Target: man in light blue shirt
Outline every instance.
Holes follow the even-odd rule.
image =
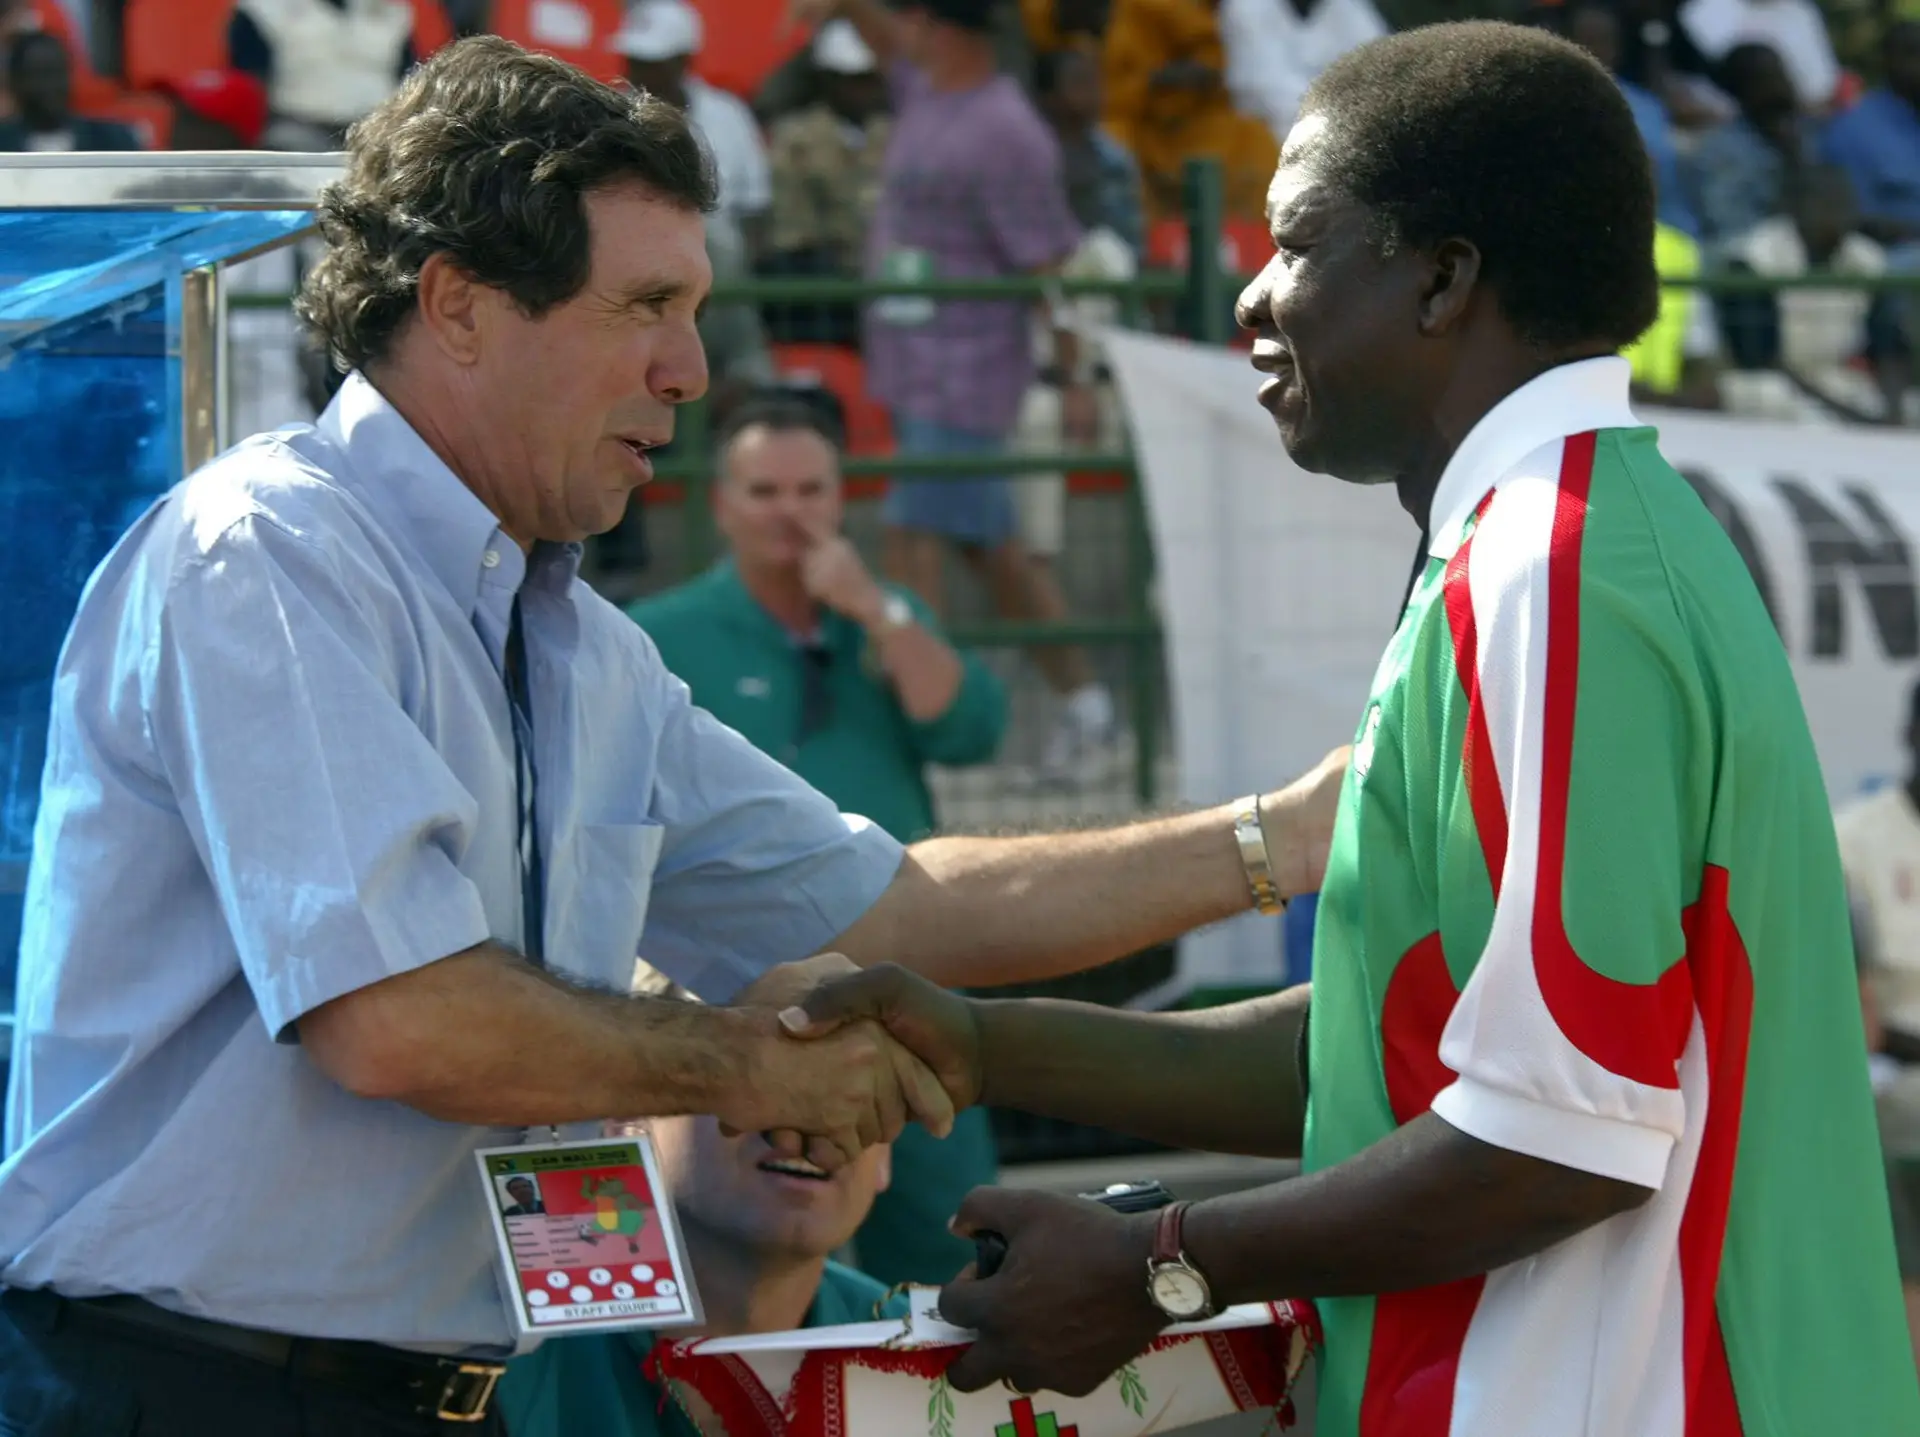
[[[1097,833],[1004,840],[933,839],[910,850],[829,802],[697,708],[639,630],[578,580],[579,541],[616,523],[682,404],[706,387],[695,317],[710,283],[700,214],[714,199],[707,163],[679,113],[488,36],[442,49],[356,131],[346,177],[322,202],[327,255],[308,278],[301,309],[351,375],[318,425],[251,439],[187,480],[136,525],[89,582],[60,660],[27,904],[0,1205],[0,1432],[86,1437],[497,1431],[488,1362],[513,1346],[472,1151],[552,1126],[585,1137],[604,1119],[705,1112],[833,1170],[914,1118],[944,1129],[951,1085],[870,1026],[819,1047],[788,1039],[775,1010],[808,976],[791,970],[758,985],[767,1006],[718,1007],[774,965],[834,946],[862,965],[892,958],[942,983],[994,984],[1084,968],[1248,907],[1256,852],[1283,894],[1312,887],[1324,856],[1340,763],[1327,764],[1238,826],[1231,806]],[[630,996],[637,954],[711,1002],[687,1005]]]

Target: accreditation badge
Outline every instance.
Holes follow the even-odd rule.
[[[519,1334],[548,1335],[565,1332],[696,1325],[700,1320],[699,1305],[679,1226],[659,1171],[650,1137],[643,1132],[590,1141],[538,1143],[479,1150],[476,1155],[501,1265],[503,1291]]]

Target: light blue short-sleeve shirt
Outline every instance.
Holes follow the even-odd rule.
[[[548,966],[599,986],[627,991],[637,953],[701,996],[723,1001],[765,968],[824,948],[874,902],[898,870],[900,845],[832,803],[692,704],[641,630],[579,580],[577,547],[536,545],[530,559],[367,380],[352,375],[319,424],[252,438],[185,481],[138,522],[90,579],[60,659],[25,916],[0,1201],[0,1282],[78,1297],[127,1292],[192,1315],[301,1335],[347,1337],[443,1350],[504,1350],[512,1342],[472,1152],[520,1134],[437,1121],[397,1103],[362,1101],[330,1081],[294,1042],[301,1014],[344,994],[489,940],[524,948],[515,751],[501,662],[514,594],[521,594],[532,696]]]

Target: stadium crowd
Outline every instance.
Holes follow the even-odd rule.
[[[888,83],[891,55],[857,5],[809,38],[780,0],[449,0],[0,0],[0,150],[329,148],[421,58],[458,35],[489,30],[682,104],[717,158],[723,201],[709,241],[720,275],[969,275],[1044,267],[1111,277],[1183,257],[1182,167],[1198,156],[1223,165],[1234,267],[1257,269],[1266,181],[1306,83],[1337,55],[1406,24],[1486,12],[1550,27],[1587,48],[1620,78],[1654,163],[1660,191],[1659,263],[1675,278],[1720,270],[1778,279],[1916,272],[1920,260],[1920,19],[1909,0],[1562,0],[1516,9],[1511,0],[1444,6],[1408,0],[939,0],[927,9],[936,81],[944,109]],[[709,320],[719,415],[783,372],[813,373],[857,413],[855,449],[951,452],[975,441],[1088,442],[1117,434],[1111,413],[1074,382],[1098,374],[1098,356],[1052,353],[1053,335],[1036,335],[1049,387],[1012,395],[1025,364],[991,365],[1002,393],[944,395],[903,356],[921,308],[937,331],[968,326],[986,353],[1029,341],[1007,310],[894,298],[862,318],[852,304],[732,306]],[[1640,387],[1666,401],[1770,418],[1913,421],[1911,311],[1872,289],[1823,288],[1708,296],[1677,289],[1635,359]],[[1002,556],[993,573],[1001,612],[1050,619],[1064,611],[1045,561],[1058,550],[1058,495],[1031,484],[1017,506],[948,487],[895,500],[903,533],[959,540],[984,555],[1016,529],[1028,557]],[[943,146],[996,153],[967,226],[974,253],[943,253],[888,238],[892,215],[919,211],[965,156]],[[1112,724],[1070,650],[1050,676],[1096,738]],[[937,604],[930,548],[905,543],[888,563]],[[832,7],[803,3],[799,16],[821,22]]]

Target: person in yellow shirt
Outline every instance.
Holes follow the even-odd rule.
[[[1229,215],[1257,218],[1264,214],[1266,190],[1277,162],[1277,142],[1262,119],[1236,111],[1224,83],[1225,62],[1214,0],[1114,0],[1106,30],[1103,54],[1107,129],[1134,154],[1142,172],[1150,218],[1181,212],[1181,175],[1187,159],[1204,156],[1220,159],[1225,170],[1226,206]]]
[[[1667,224],[1655,224],[1655,265],[1663,284],[1657,315],[1650,329],[1622,353],[1631,363],[1633,397],[1649,403],[1688,408],[1718,408],[1716,380],[1712,356],[1716,346],[1710,301],[1692,287],[1673,283],[1692,279],[1700,273],[1700,245],[1682,230]]]

